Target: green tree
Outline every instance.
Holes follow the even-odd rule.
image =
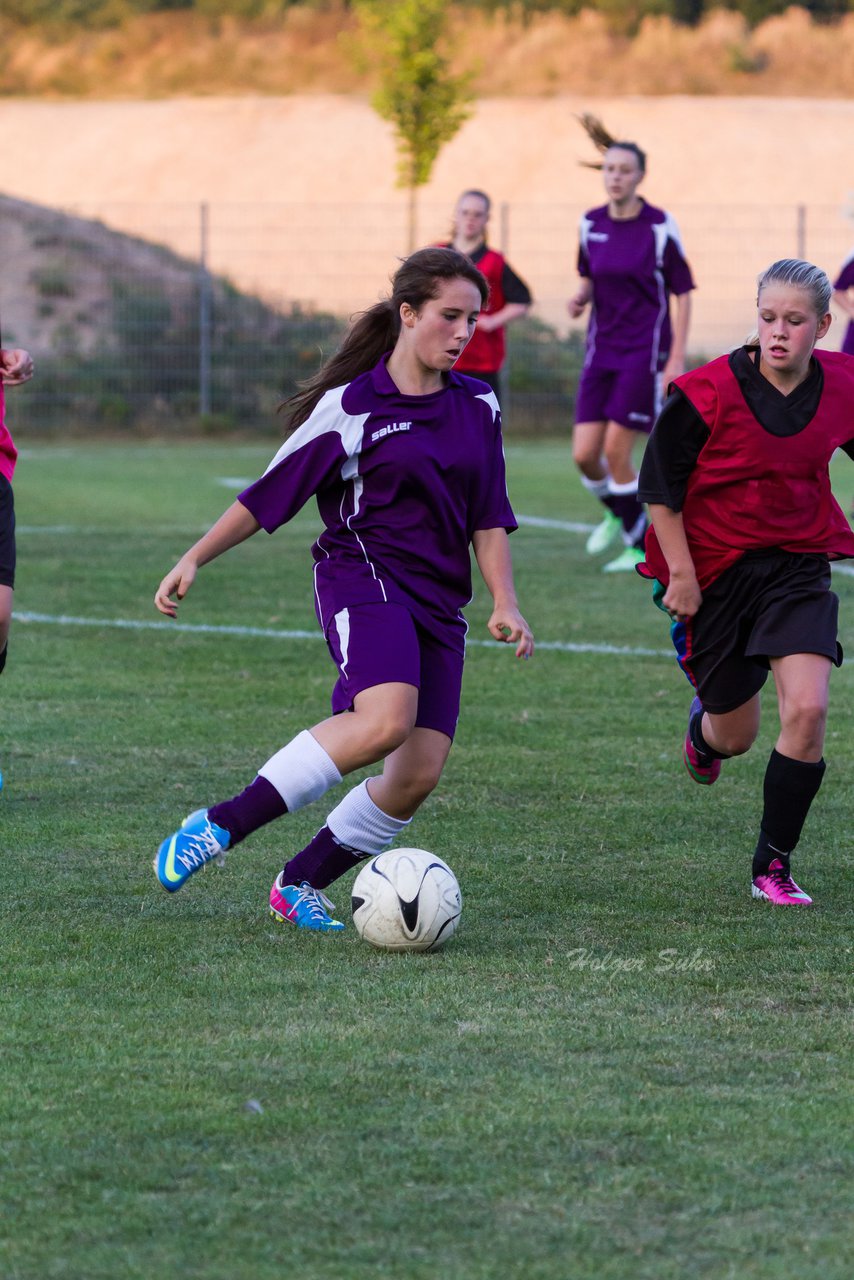
[[[371,101],[380,116],[394,124],[399,154],[398,184],[409,191],[408,234],[410,252],[416,245],[417,188],[427,182],[442,145],[452,138],[470,113],[469,77],[452,74],[447,57],[441,50],[447,31],[448,0],[357,0],[356,6],[374,60],[380,68],[380,86]]]

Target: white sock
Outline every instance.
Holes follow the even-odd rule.
[[[268,780],[277,790],[291,813],[318,799],[328,790],[341,781],[341,775],[331,758],[308,730],[304,730],[273,756],[258,770],[258,774]]]
[[[607,492],[615,496],[636,495],[638,488],[638,481],[637,477],[630,482],[622,483],[615,482],[610,476],[607,481]]]
[[[370,798],[367,780],[350,791],[327,817],[326,825],[339,843],[369,856],[375,856],[388,848],[398,834],[410,824],[411,820],[398,820],[383,812]]]
[[[590,479],[582,474],[580,478],[583,486],[594,496],[601,501],[609,492],[610,477],[607,475],[600,479]]]

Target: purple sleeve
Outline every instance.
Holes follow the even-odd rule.
[[[501,527],[512,533],[518,526],[507,494],[505,462],[499,420],[497,420],[491,462],[488,474],[484,476],[484,484],[479,496],[478,506],[471,521],[471,532]]]
[[[839,274],[832,287],[836,290],[844,291],[854,286],[854,254],[852,254],[843,265]]]
[[[685,258],[679,240],[670,237],[667,241],[663,257],[663,268],[665,280],[668,288],[671,293],[678,296],[692,291],[696,286],[688,263]]]
[[[322,489],[340,479],[342,469],[349,455],[346,438],[354,448],[361,433],[352,431],[354,420],[341,409],[342,388],[326,395],[309,417],[288,439],[278,451],[264,475],[240,494],[239,500],[269,534],[295,516],[308,500]]]

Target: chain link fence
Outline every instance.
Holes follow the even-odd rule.
[[[4,281],[0,286],[4,338],[29,346],[38,360],[38,377],[15,405],[15,422],[40,429],[172,431],[276,427],[276,405],[336,347],[351,315],[381,297],[408,244],[405,204],[94,204],[60,212],[0,199],[0,230],[6,243]],[[563,432],[572,420],[574,394],[583,348],[584,324],[569,322],[565,303],[575,284],[576,232],[582,206],[513,202],[494,209],[490,238],[531,286],[536,301],[528,319],[511,326],[504,384],[508,431]],[[775,257],[806,257],[834,275],[851,248],[854,231],[842,210],[824,205],[769,205],[672,206],[697,283],[689,345],[695,364],[738,344],[754,324],[753,291],[757,273]],[[426,244],[448,239],[448,208],[421,204],[417,242]],[[839,345],[843,324],[834,325],[828,345]]]

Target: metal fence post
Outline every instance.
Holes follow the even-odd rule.
[[[202,417],[211,414],[211,278],[208,266],[209,238],[209,210],[207,202],[200,204],[200,262],[199,285],[199,412]]]
[[[806,206],[800,203],[797,207],[797,256],[801,261],[806,260]]]

